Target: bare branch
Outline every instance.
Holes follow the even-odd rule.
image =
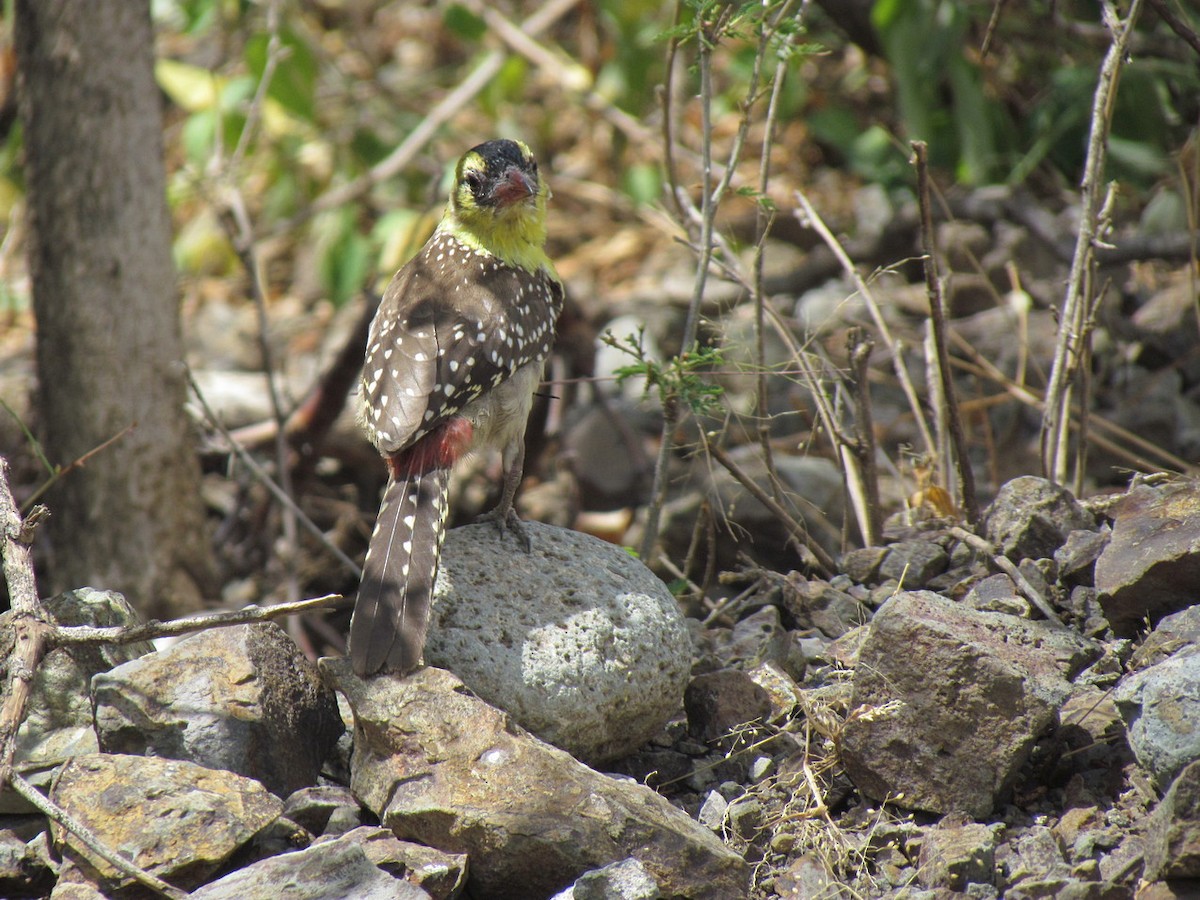
[[[1085,353],[1085,343],[1091,339],[1087,324],[1091,317],[1095,300],[1085,295],[1085,287],[1095,262],[1094,256],[1100,237],[1100,212],[1104,187],[1102,183],[1109,134],[1120,72],[1128,51],[1129,43],[1143,0],[1132,0],[1126,20],[1120,20],[1110,2],[1105,1],[1103,10],[1111,31],[1111,43],[1102,65],[1093,100],[1091,127],[1081,188],[1081,215],[1068,283],[1059,319],[1059,331],[1046,396],[1046,407],[1042,424],[1042,473],[1056,484],[1065,478],[1066,452],[1070,424],[1071,388]]]
[[[176,900],[186,900],[187,892],[176,888],[136,865],[107,847],[81,822],[65,810],[43,795],[21,775],[13,773],[11,777],[12,789],[46,816],[71,833],[92,852],[124,874],[158,894]]]

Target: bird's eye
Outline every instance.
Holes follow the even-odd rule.
[[[470,171],[463,178],[472,191],[476,191],[483,185],[483,174],[477,171]]]

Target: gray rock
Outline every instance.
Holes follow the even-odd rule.
[[[426,657],[429,664],[452,669],[479,697],[504,710],[531,732],[591,764],[611,760],[633,751],[656,734],[678,710],[691,665],[691,642],[677,603],[664,584],[640,562],[620,548],[587,535],[527,521],[533,551],[525,554],[511,535],[503,536],[489,523],[454,529],[447,536],[435,593]]]
[[[40,859],[37,853],[14,833],[0,830],[0,897],[29,897],[45,895],[54,882],[54,873],[44,860]]]
[[[1027,897],[1045,896],[1054,897],[1056,893],[1039,893],[1047,883],[1052,885],[1066,882],[1071,876],[1071,870],[1065,859],[1056,837],[1049,827],[1034,824],[1017,836],[1016,840],[1008,842],[1005,859],[1001,867],[1003,874],[1000,886],[1007,896],[1020,887]]]
[[[1196,645],[1200,645],[1200,602],[1177,613],[1164,617],[1140,645],[1129,660],[1129,671],[1136,671],[1166,660],[1181,650]]]
[[[878,580],[880,566],[888,553],[888,547],[873,546],[852,549],[843,554],[840,561],[840,569],[854,581],[860,584],[871,584]]]
[[[1025,558],[1035,559],[1053,556],[1073,530],[1094,528],[1095,523],[1092,517],[1065,488],[1035,476],[1021,476],[1004,484],[984,515],[985,534],[999,552],[1017,562]]]
[[[1099,652],[1076,634],[1002,614],[975,612],[931,592],[905,592],[896,595],[875,614],[857,658],[851,709],[867,706],[869,712],[850,716],[841,735],[840,754],[849,777],[865,795],[909,808],[943,813],[961,810],[975,817],[987,816],[1010,790],[1036,739],[1056,724],[1058,709],[1070,694],[1069,680]]]
[[[1070,532],[1065,543],[1055,552],[1054,557],[1061,578],[1073,585],[1093,586],[1095,563],[1109,542],[1111,531],[1106,526],[1103,531],[1087,530],[1078,530]]]
[[[718,791],[712,789],[705,797],[697,816],[697,820],[718,835],[723,834],[726,827],[726,819],[729,803],[727,799]]]
[[[302,788],[286,798],[283,815],[315,836],[324,833],[331,817],[337,810],[349,807],[356,813],[360,810],[359,805],[348,788],[338,785],[322,785]]]
[[[879,573],[880,579],[894,579],[903,585],[905,589],[911,590],[925,587],[935,577],[945,572],[949,564],[949,557],[941,546],[933,542],[925,540],[909,540],[896,543],[888,547],[888,551],[880,567]]]
[[[456,900],[465,890],[468,859],[465,854],[449,853],[421,844],[397,839],[391,831],[383,827],[365,826],[356,828],[342,836],[346,840],[361,846],[370,862],[386,871],[419,886],[435,900]],[[323,838],[316,843],[323,844],[327,839]]]
[[[1193,646],[1180,651],[1175,656],[1126,677],[1117,687],[1114,698],[1127,726],[1129,743],[1139,763],[1149,771],[1160,785],[1168,785],[1186,765],[1200,758],[1200,648]]]
[[[427,667],[406,678],[357,679],[345,660],[321,660],[322,671],[348,698],[356,716],[352,790],[398,836],[469,856],[468,890],[474,895],[499,900],[546,896],[568,885],[585,872],[635,855],[658,881],[665,895],[686,898],[741,897],[747,889],[748,872],[745,860],[724,846],[712,833],[643,785],[601,776],[562,751],[531,737],[502,712],[471,695],[461,681],[446,671]]]
[[[684,704],[691,733],[699,739],[710,742],[727,738],[740,727],[748,724],[760,724],[768,718],[772,711],[771,695],[746,673],[738,669],[724,669],[696,676],[688,685],[684,695]]]
[[[820,579],[806,579],[798,573],[793,572],[788,575],[782,586],[782,605],[799,628],[815,628],[827,637],[836,639],[852,629],[870,620],[871,612],[865,605],[847,593]]]
[[[270,623],[209,630],[186,638],[163,651],[139,658],[92,679],[99,742],[104,751],[181,759],[255,778],[281,798],[316,782],[322,764],[344,730],[333,693],[323,685],[315,669],[278,625]]]
[[[1002,613],[1026,618],[1030,617],[1031,607],[1028,601],[1020,595],[1012,579],[1007,574],[995,574],[981,580],[972,586],[963,599],[963,604],[969,608],[981,611]]]
[[[50,798],[81,821],[105,846],[117,848],[139,867],[178,886],[191,889],[205,882],[236,850],[279,817],[283,803],[256,781],[232,773],[206,768],[189,762],[125,755],[93,754],[74,758],[63,767]],[[97,863],[72,834],[54,826],[55,839],[63,846],[64,878],[69,881],[79,875],[93,884],[110,885],[129,883],[106,863]]]
[[[1171,785],[1152,815],[1149,829],[1145,840],[1146,880],[1200,878],[1200,760],[1196,760],[1185,767]]]
[[[569,891],[561,895],[571,900],[658,900],[663,896],[656,879],[637,858],[630,858],[581,875]]]
[[[392,876],[371,862],[361,846],[343,836],[302,850],[270,857],[233,872],[193,892],[190,896],[199,900],[246,900],[250,898],[285,897],[289,900],[342,900],[347,897],[356,900],[431,900],[430,895],[418,886]]]
[[[993,830],[986,825],[964,822],[948,816],[936,826],[926,831],[920,848],[918,873],[921,883],[927,887],[943,887],[955,891],[964,891],[969,884],[989,884],[994,880],[996,838]]]
[[[791,667],[791,656],[796,649],[790,635],[781,623],[779,609],[773,605],[768,605],[754,611],[737,622],[730,633],[729,643],[718,648],[718,654],[725,666],[741,664],[752,666],[767,661],[777,662],[786,669]],[[799,672],[803,672],[802,660],[799,664]]]
[[[1158,487],[1140,485],[1131,489],[1111,511],[1114,521],[1111,539],[1095,563],[1095,584],[1104,613],[1117,634],[1132,635],[1148,617],[1153,622],[1165,615],[1196,604],[1198,599],[1197,586],[1200,582],[1200,492],[1194,482],[1186,481]]]
[[[24,721],[19,728],[15,753],[15,762],[37,786],[44,786],[45,781],[31,770],[49,771],[70,757],[96,752],[99,748],[94,729],[89,684],[93,676],[154,650],[148,642],[137,642],[128,645],[78,644],[55,648],[45,656],[34,675]],[[139,623],[138,615],[120,594],[83,588],[59,595],[44,602],[44,609],[55,623],[66,626],[121,627]],[[11,624],[12,612],[0,613],[0,659],[10,661],[15,634]],[[25,801],[6,790],[0,789],[0,813],[31,811]]]

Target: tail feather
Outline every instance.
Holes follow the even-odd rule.
[[[435,468],[424,472],[389,479],[371,539],[351,622],[349,652],[355,673],[363,677],[384,669],[405,674],[420,666],[429,620],[431,598],[439,562],[448,508],[449,469]]]

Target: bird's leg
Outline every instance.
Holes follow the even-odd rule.
[[[513,505],[514,498],[523,476],[524,458],[524,435],[505,448],[503,455],[504,473],[501,499],[493,510],[478,517],[478,521],[492,521],[502,535],[507,530],[511,530],[522,543],[527,553],[533,548],[531,538]]]

